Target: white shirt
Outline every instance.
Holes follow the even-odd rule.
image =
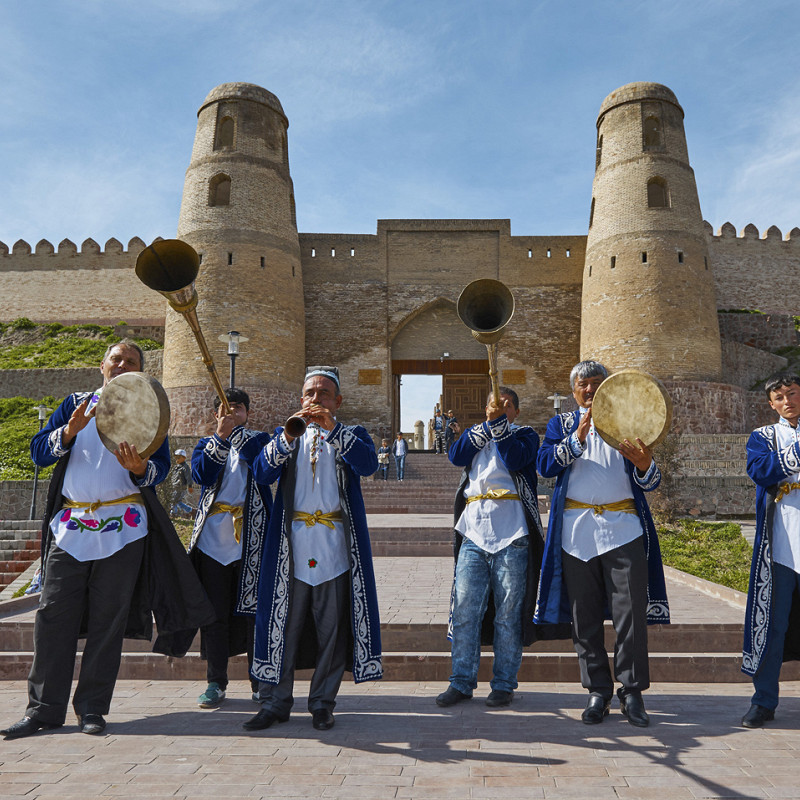
[[[583,454],[572,463],[567,489],[567,497],[580,502],[598,505],[611,503],[633,498],[629,477],[625,469],[625,459],[618,451],[608,445],[597,433],[592,421],[584,446]],[[601,514],[595,514],[593,509],[565,509],[563,514],[562,533],[562,550],[584,562],[628,543],[642,535],[643,531],[638,515],[619,511],[605,511]],[[580,409],[582,416],[587,409]]]
[[[796,490],[784,495],[776,506],[773,519],[772,540],[772,553],[773,561],[800,573],[800,491]],[[785,449],[800,440],[800,427],[794,428],[783,418],[774,427],[778,450]],[[780,485],[784,483],[800,482],[800,473],[796,473],[782,480]]]
[[[84,562],[109,557],[130,543],[147,535],[147,513],[141,502],[101,507],[92,512],[88,508],[62,509],[57,511],[49,524],[57,546],[79,561]],[[68,499],[80,502],[112,500],[139,493],[140,489],[131,478],[129,472],[121,466],[114,455],[102,443],[97,432],[95,419],[93,417],[87,426],[78,433],[72,447],[64,478],[62,493]]]
[[[299,448],[296,464],[296,478],[293,509],[311,514],[317,511],[328,513],[341,510],[335,463],[335,449],[324,440],[328,432],[311,423],[303,435],[292,443]],[[343,522],[335,520],[333,529],[320,523],[309,527],[302,520],[292,521],[291,534],[295,578],[312,586],[328,581],[349,570],[350,565],[349,552],[346,544]],[[313,476],[311,462],[313,448],[317,451],[316,467]]]
[[[519,538],[528,534],[524,512],[521,500],[501,500],[481,499],[466,505],[456,525],[455,529],[486,552],[497,553]],[[512,477],[499,455],[494,441],[489,441],[474,457],[464,491],[466,497],[484,494],[491,489],[505,489],[516,495],[517,489]]]
[[[236,542],[234,531],[233,516],[229,513],[219,513],[207,516],[196,546],[204,553],[222,565],[227,565],[241,558],[244,533],[240,542]],[[245,501],[248,472],[248,464],[239,455],[237,450],[232,447],[229,452],[222,479],[215,501],[234,506],[243,506]]]

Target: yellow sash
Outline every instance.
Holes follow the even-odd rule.
[[[606,504],[599,504],[597,505],[585,503],[567,498],[564,505],[565,510],[580,509],[593,509],[596,515],[601,515],[605,511],[618,511],[631,514],[637,514],[635,502],[632,498]]]
[[[243,525],[243,506],[235,506],[220,502],[214,502],[211,507],[208,514],[209,517],[216,514],[223,513],[230,513],[233,519],[235,541],[238,543],[241,541],[241,536]]]
[[[102,507],[125,504],[141,504],[143,500],[141,493],[136,493],[120,498],[103,501],[97,501],[87,502],[70,500],[64,497],[62,507],[68,509],[86,509],[91,512],[93,512]]]
[[[342,516],[341,511],[336,511],[324,513],[320,510],[316,510],[313,514],[301,511],[295,511],[293,517],[293,521],[303,521],[307,527],[312,527],[315,525],[320,524],[333,529],[335,521],[342,521]]]
[[[792,491],[800,489],[800,483],[796,482],[789,483],[784,483],[779,486],[775,500],[776,503],[780,502],[782,498],[791,493]]]
[[[507,489],[490,489],[483,494],[467,497],[466,502],[467,504],[484,499],[499,500],[520,500],[519,495],[511,492]]]

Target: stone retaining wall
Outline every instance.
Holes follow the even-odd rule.
[[[798,344],[798,332],[795,328],[793,316],[784,314],[722,313],[717,313],[721,338],[769,351]]]

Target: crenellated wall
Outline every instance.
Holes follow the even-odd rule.
[[[784,238],[779,228],[772,226],[761,236],[757,227],[752,224],[746,225],[738,235],[734,226],[727,221],[714,235],[712,225],[704,222],[709,251],[709,257],[715,280],[718,309],[756,309],[766,313],[797,314],[800,309],[800,228],[794,227]]]
[[[92,239],[86,239],[80,247],[66,238],[56,248],[44,238],[33,248],[23,240],[17,241],[9,253],[9,247],[0,241],[0,321],[10,321],[24,316],[36,322],[58,321],[67,325],[90,320],[99,324],[115,324],[122,320],[134,325],[150,325],[163,327],[167,301],[139,282],[134,273],[136,258],[146,245],[139,237],[129,240],[127,251],[115,237],[108,240],[103,249]]]

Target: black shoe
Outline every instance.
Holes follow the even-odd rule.
[[[601,694],[591,693],[586,708],[582,714],[581,719],[584,724],[597,724],[602,723],[604,718],[609,714],[610,703],[610,699],[605,699]]]
[[[511,704],[514,694],[513,690],[506,691],[498,690],[492,690],[486,699],[485,704],[489,707],[501,707],[508,706]]]
[[[334,726],[335,722],[332,712],[327,708],[320,708],[322,709],[317,709],[312,712],[312,724],[315,730],[329,730]]]
[[[763,727],[764,723],[774,719],[774,710],[756,704],[752,704],[750,708],[741,721],[742,726],[749,728],[759,728]]]
[[[241,725],[246,730],[260,730],[268,728],[276,722],[284,722],[288,721],[290,715],[280,716],[270,710],[263,708],[252,718]]]
[[[472,695],[468,695],[463,693],[451,685],[446,691],[437,696],[436,700],[436,704],[441,707],[450,707],[462,701],[472,699]]]
[[[49,730],[61,727],[61,723],[57,724],[45,723],[37,719],[25,715],[21,720],[17,722],[5,729],[0,730],[0,734],[7,740],[26,737],[34,734],[40,730]]]
[[[641,694],[639,691],[625,692],[622,687],[616,691],[620,701],[622,713],[627,717],[630,724],[639,727],[647,727],[650,721],[645,709]]]
[[[106,729],[106,722],[101,714],[88,714],[78,715],[79,727],[81,733],[92,735],[99,735]]]

